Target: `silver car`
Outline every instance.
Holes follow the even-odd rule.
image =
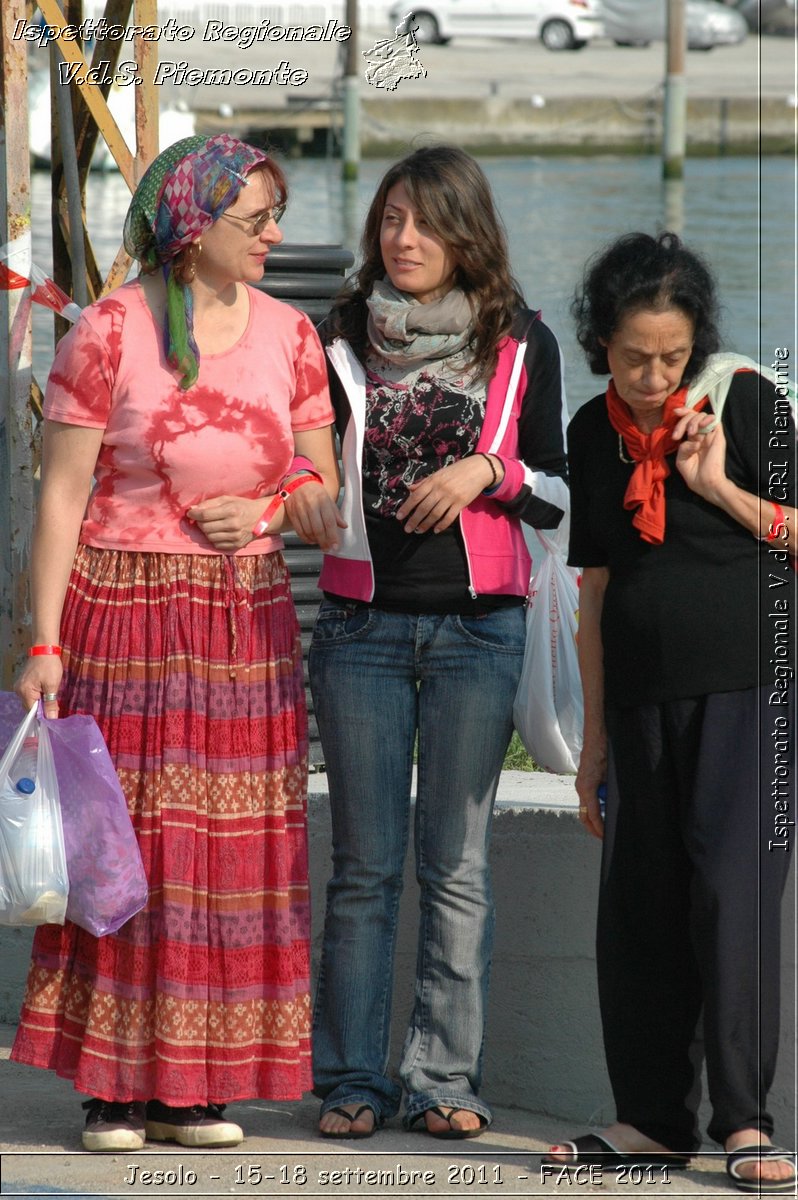
[[[796,18],[795,11],[796,5],[795,0],[730,0],[732,6],[743,16],[751,30],[757,32],[782,34],[788,36],[794,34]]]
[[[654,40],[664,40],[666,36],[666,0],[601,0],[601,11],[606,35],[621,46],[645,45]],[[698,50],[709,50],[715,46],[737,44],[747,37],[747,25],[740,13],[714,0],[686,0],[687,48]]]
[[[417,42],[444,44],[454,37],[507,38],[539,38],[546,48],[553,51],[582,49],[589,40],[602,34],[603,28],[600,17],[601,0],[418,0],[414,7],[412,0],[397,0],[387,14],[393,27],[410,11],[409,28],[413,30]]]

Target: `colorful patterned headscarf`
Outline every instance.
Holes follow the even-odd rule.
[[[133,195],[124,225],[124,247],[148,271],[163,266],[167,292],[165,335],[167,360],[181,373],[181,386],[185,391],[197,381],[199,366],[199,353],[193,333],[193,295],[189,286],[178,282],[173,276],[172,261],[180,251],[197,240],[236,200],[250,170],[268,159],[263,152],[226,134],[220,134],[209,139],[201,136],[187,137],[167,148],[151,163]]]

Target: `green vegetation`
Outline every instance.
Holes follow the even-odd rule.
[[[503,769],[521,771],[536,771],[541,770],[534,761],[527,753],[517,732],[514,731],[503,764]]]

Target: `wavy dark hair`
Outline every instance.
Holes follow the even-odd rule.
[[[692,352],[682,377],[682,383],[687,384],[700,372],[708,356],[719,349],[718,308],[714,278],[708,265],[698,254],[688,249],[674,232],[664,232],[655,237],[642,233],[630,233],[619,238],[588,262],[581,287],[576,293],[570,309],[577,325],[576,337],[585,352],[592,374],[610,374],[605,345],[628,315],[642,311],[659,312],[676,308],[692,320],[694,331]]]
[[[438,145],[418,149],[391,167],[381,181],[368,211],[361,240],[361,264],[338,295],[322,332],[327,342],[338,336],[345,336],[361,359],[367,350],[366,328],[368,311],[365,303],[375,283],[386,275],[380,247],[380,231],[387,194],[396,185],[402,182],[413,204],[452,255],[456,263],[455,282],[466,293],[478,318],[470,345],[470,365],[487,379],[495,368],[500,340],[509,333],[514,314],[524,302],[521,288],[510,272],[506,233],[495,206],[491,188],[481,168],[471,156],[454,146]]]

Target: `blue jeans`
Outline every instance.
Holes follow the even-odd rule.
[[[523,608],[505,608],[481,617],[411,615],[325,601],[320,611],[310,651],[311,685],[328,775],[332,814],[333,874],[329,883],[322,954],[314,1016],[313,1058],[314,1092],[323,1099],[322,1112],[345,1103],[368,1103],[381,1120],[397,1114],[403,1090],[387,1075],[396,924],[409,833],[414,745],[418,734],[418,772],[414,830],[416,871],[421,890],[415,1001],[401,1057],[400,1076],[407,1094],[405,1124],[436,1103],[469,1108],[490,1120],[490,1110],[478,1097],[494,917],[488,856],[492,811],[503,759],[512,730],[512,707],[522,665],[525,633]]]

